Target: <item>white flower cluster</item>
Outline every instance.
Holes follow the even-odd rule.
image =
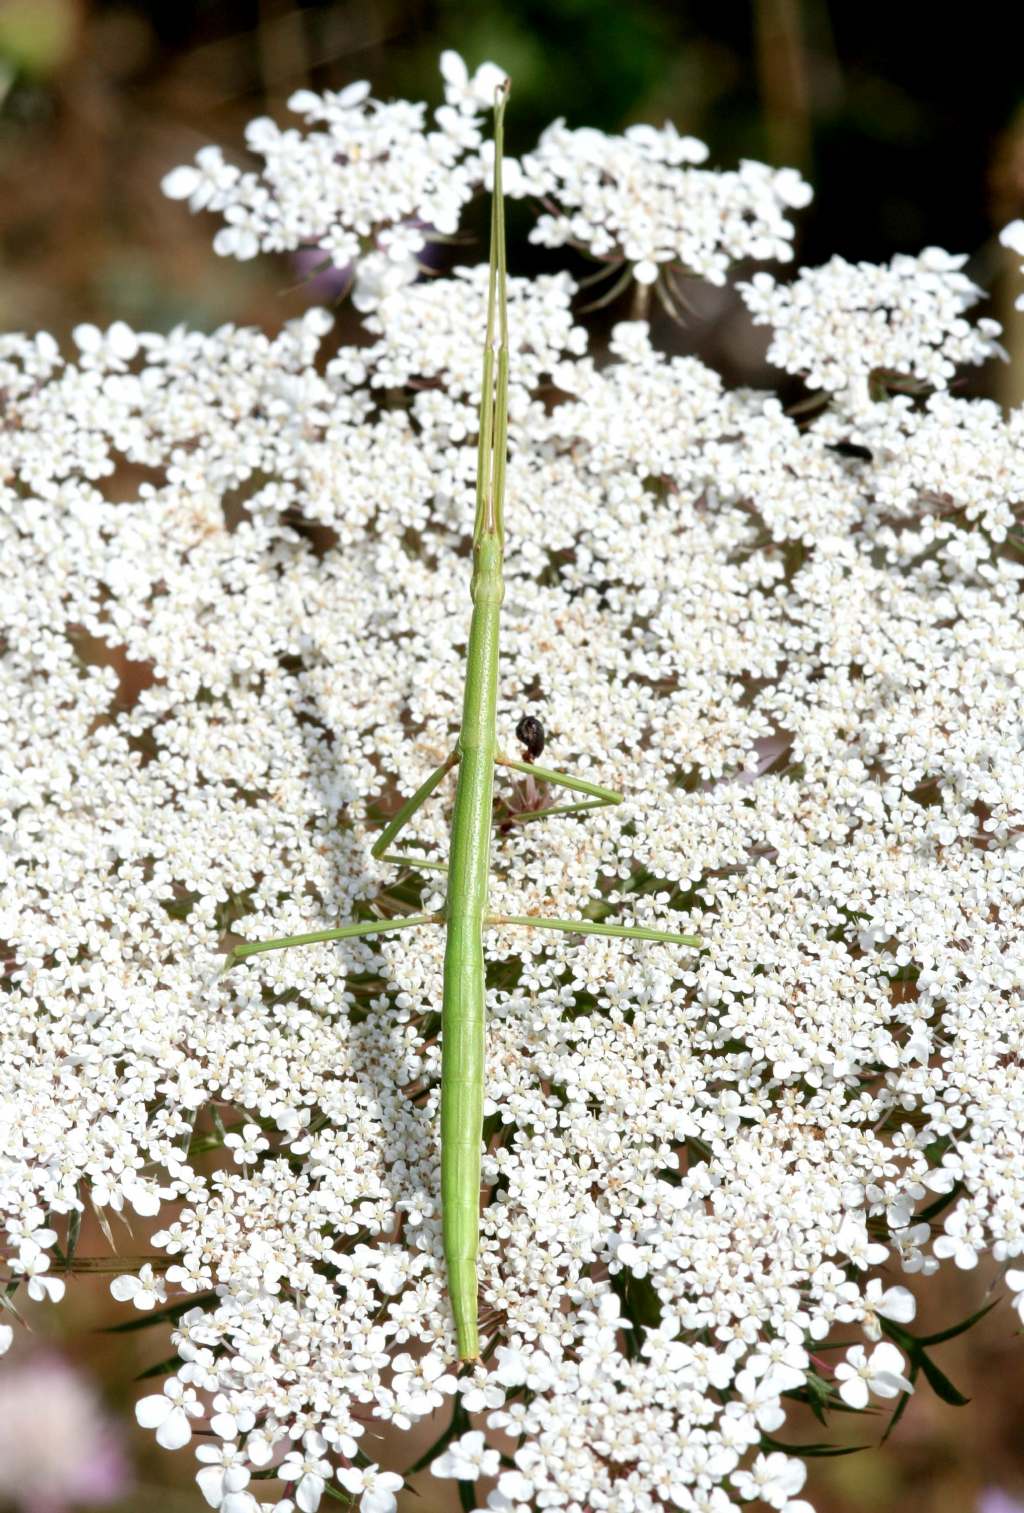
[[[273,338],[228,326],[209,335],[78,328],[74,361],[45,336],[0,342],[0,516],[4,569],[2,778],[0,932],[11,958],[0,1041],[0,1197],[12,1279],[58,1299],[49,1261],[65,1218],[84,1209],[165,1216],[154,1241],[168,1263],[114,1281],[114,1295],[143,1311],[184,1303],[173,1336],[181,1367],[137,1412],[169,1449],[203,1426],[198,1484],[219,1513],[315,1509],[333,1485],[370,1513],[394,1513],[401,1476],[379,1462],[377,1432],[459,1412],[461,1428],[433,1461],[436,1476],[482,1480],[477,1499],[493,1512],[722,1513],[742,1501],[802,1513],[803,1464],[776,1448],[787,1404],[813,1373],[852,1409],[907,1391],[911,1293],[877,1274],[1024,1256],[1024,1127],[1019,1046],[1024,1026],[1024,632],[1019,615],[1022,418],[943,392],[949,367],[991,339],[945,318],[961,297],[933,258],[907,261],[887,331],[874,296],[848,300],[836,320],[779,305],[791,365],[846,394],[856,352],[939,386],[927,404],[899,395],[797,424],[770,394],[730,390],[698,360],[660,354],[642,321],[616,327],[607,363],[588,355],[565,277],[510,289],[513,382],[499,729],[506,750],[524,710],[543,717],[551,763],[623,790],[622,808],[514,827],[496,835],[491,899],[497,913],[602,914],[699,933],[707,951],[504,927],[488,934],[488,1055],[480,1314],[490,1365],[457,1380],[440,1242],[437,1021],[444,942],[440,928],[274,953],[217,977],[229,945],[414,905],[415,887],[369,856],[375,825],[452,747],[461,705],[483,280],[477,269],[382,297],[365,344],[317,361],[330,318],[314,310]],[[415,838],[437,856],[447,846],[451,779],[416,818]],[[353,226],[360,200],[340,171],[318,194],[324,226]],[[658,147],[681,225],[697,180]],[[351,99],[315,107],[368,133],[379,112]],[[472,81],[447,61],[460,119],[476,134]],[[864,1335],[837,1360],[829,1335]]]
[[[1002,350],[996,340],[1001,328],[997,322],[985,318],[972,325],[964,315],[983,293],[961,270],[967,259],[933,247],[916,256],[896,255],[888,266],[851,264],[837,255],[820,268],[804,270],[789,285],[780,285],[769,273],[759,272],[739,290],[756,323],[773,327],[768,361],[789,372],[804,376],[810,388],[827,390],[850,409],[870,407],[869,378],[873,372],[909,376],[934,389],[946,389],[958,365],[980,363]]]
[[[314,245],[335,268],[352,270],[356,308],[371,309],[382,295],[416,280],[429,231],[450,235],[456,231],[461,210],[483,180],[481,117],[493,105],[495,88],[506,76],[492,64],[484,64],[471,79],[459,55],[449,52],[441,56],[447,103],[434,113],[436,130],[425,129],[426,106],[402,101],[385,104],[370,98],[370,85],[363,80],[337,92],[297,91],[288,105],[315,130],[280,129],[269,117],[252,120],[246,131],[247,148],[265,161],[261,170],[245,172],[227,162],[218,146],[202,147],[193,166],[176,167],[163,180],[163,191],[173,199],[189,200],[190,209],[220,212],[226,223],[213,240],[216,253],[245,260],[261,251],[280,252]]]
[[[552,248],[572,243],[603,259],[626,258],[640,284],[653,284],[665,264],[722,285],[731,264],[743,259],[791,260],[793,228],[786,212],[808,205],[812,191],[794,169],[774,169],[755,161],[744,161],[736,172],[722,172],[695,167],[709,156],[705,144],[690,136],[679,136],[674,127],[631,126],[619,137],[590,128],[571,130],[560,119],[544,130],[536,149],[525,157],[509,192],[533,194],[554,207],[540,218],[531,239]]]
[[[436,131],[425,130],[425,105],[372,100],[365,81],[322,95],[299,90],[288,104],[318,130],[281,130],[270,118],[257,118],[247,129],[247,147],[265,160],[261,171],[242,173],[213,145],[200,149],[194,164],[173,169],[162,181],[167,196],[222,214],[226,224],[214,237],[215,252],[245,260],[260,253],[317,247],[327,263],[352,272],[356,308],[367,312],[414,281],[430,233],[453,234],[463,206],[483,184],[492,182],[493,145],[481,141],[481,113],[490,109],[504,72],[487,62],[471,78],[460,56],[448,51],[440,58],[446,103],[435,112]],[[706,144],[666,126],[634,125],[619,137],[588,128],[573,130],[556,120],[522,162],[505,158],[504,187],[511,197],[537,196],[546,207],[530,239],[551,248],[571,244],[604,261],[628,263],[639,284],[654,284],[664,266],[723,285],[731,264],[744,259],[789,261],[793,229],[786,212],[808,205],[812,190],[794,169],[774,169],[748,159],[733,173],[697,168],[709,156]]]

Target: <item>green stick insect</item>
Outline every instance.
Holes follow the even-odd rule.
[[[479,1361],[477,1273],[485,1051],[485,979],[483,932],[495,926],[510,925],[700,947],[698,938],[666,931],[572,919],[491,915],[487,909],[493,810],[492,794],[495,766],[587,796],[579,802],[533,810],[515,818],[525,819],[576,813],[622,802],[622,795],[583,779],[499,754],[497,747],[496,706],[499,666],[499,621],[503,598],[504,504],[507,441],[508,337],[504,211],[502,184],[503,120],[508,94],[507,82],[496,94],[490,270],[479,428],[478,468],[470,593],[472,604],[461,727],[455,748],[390,820],[372,848],[373,857],[409,867],[447,870],[448,880],[444,912],[354,923],[307,934],[238,945],[225,966],[259,952],[433,925],[447,930],[443,977],[441,1115],[443,1249],[460,1362]],[[455,765],[458,770],[448,863],[389,852],[391,843]],[[529,755],[538,755],[544,743],[538,722],[527,718],[517,729]]]

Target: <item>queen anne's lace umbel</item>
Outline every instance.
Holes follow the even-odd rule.
[[[441,930],[271,954],[216,979],[228,943],[325,927],[389,896],[396,874],[369,857],[373,823],[445,756],[459,722],[483,286],[479,269],[373,293],[368,344],[317,357],[331,318],[315,309],[279,334],[79,328],[70,360],[45,335],[0,343],[4,613],[3,855],[0,933],[12,957],[2,1046],[2,1197],[12,1273],[34,1298],[61,1296],[49,1265],[59,1226],[83,1204],[167,1220],[154,1239],[169,1263],[114,1282],[114,1295],[144,1310],[193,1299],[173,1330],[181,1367],[138,1411],[165,1447],[185,1446],[201,1424],[199,1486],[221,1513],[316,1507],[332,1480],[369,1513],[390,1513],[401,1478],[374,1462],[377,1425],[406,1429],[461,1395],[471,1423],[434,1461],[436,1475],[478,1479],[490,1510],[724,1510],[745,1499],[800,1513],[803,1463],[761,1445],[812,1368],[853,1408],[903,1391],[905,1362],[882,1329],[913,1320],[913,1298],[892,1276],[1024,1252],[1021,1082],[1024,642],[1019,610],[1024,449],[1020,417],[947,392],[953,362],[983,357],[995,333],[969,324],[959,260],[928,256],[892,271],[832,265],[751,302],[777,320],[778,357],[831,401],[802,424],[766,393],[729,390],[701,361],[659,353],[644,321],[618,325],[607,362],[589,356],[567,276],[513,283],[508,565],[498,732],[507,749],[525,708],[543,716],[552,762],[622,789],[623,808],[516,828],[496,838],[492,906],[501,914],[599,912],[702,935],[706,954],[629,941],[492,931],[481,1272],[489,1368],[457,1383],[440,1245],[437,1128]],[[322,127],[305,138],[259,123],[267,175],[238,176],[209,154],[167,187],[226,212],[234,254],[314,239],[338,261],[374,257],[421,221],[454,228],[492,79],[447,56],[448,114],[427,134],[420,106],[379,106],[358,89],[298,103]],[[626,228],[656,163],[679,222],[746,184],[767,212],[762,251],[782,251],[777,173],[695,177],[668,131],[614,139],[553,128],[525,168],[628,259],[700,261],[689,244]],[[189,1138],[209,1106],[230,1130],[219,1170],[204,1166]],[[892,365],[935,391],[926,402],[851,383]],[[416,820],[419,840],[445,851],[449,787]],[[806,297],[825,280],[838,319],[810,319]],[[865,1335],[838,1364],[826,1345],[834,1327]],[[961,1186],[933,1233],[914,1213]],[[708,275],[742,252],[708,235]],[[607,154],[608,200],[598,215],[591,169]]]

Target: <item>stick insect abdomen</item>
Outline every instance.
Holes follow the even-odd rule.
[[[462,725],[459,740],[459,769],[451,834],[443,988],[441,1116],[443,1243],[460,1360],[478,1357],[476,1260],[478,1241],[485,1040],[483,935],[490,861],[500,609],[503,593],[500,539],[486,528],[474,548],[473,609],[469,639]]]
[[[442,1027],[441,1143],[442,1149],[441,1193],[443,1245],[460,1361],[477,1359],[479,1352],[477,1329],[477,1267],[485,1042],[484,1005],[484,968],[481,929],[473,920],[448,921],[445,958]]]

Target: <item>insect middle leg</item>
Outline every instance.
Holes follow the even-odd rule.
[[[510,925],[547,929],[569,933],[677,944],[697,948],[702,946],[701,938],[695,936],[637,926],[625,926],[609,924],[598,921],[553,918],[540,916],[503,916],[488,916],[485,921],[487,926]]]
[[[221,970],[221,974],[251,955],[303,945],[329,942],[357,937],[383,934],[422,925],[443,923],[443,917],[438,914],[402,916],[397,918],[352,922],[344,926],[287,937],[254,942],[245,942],[236,947],[229,953]]]

